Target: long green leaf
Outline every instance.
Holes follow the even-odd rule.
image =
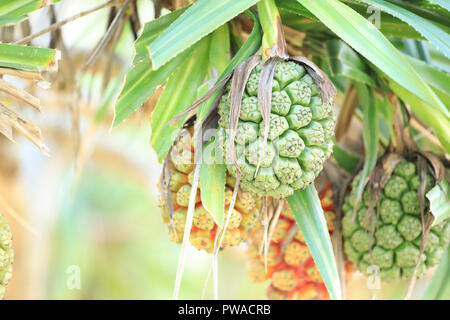
[[[238,1],[232,0],[198,0],[160,35],[149,45],[150,55],[153,62],[152,68],[156,70],[173,58],[213,31],[251,6],[255,4],[258,0],[242,0]]]
[[[50,1],[42,0],[0,0],[0,16],[19,17],[23,16],[33,11],[44,7],[62,1],[60,0],[54,0]]]
[[[207,73],[209,48],[210,38],[205,38],[196,45],[195,49],[186,61],[171,75],[159,100],[153,112],[151,123],[152,129],[152,135],[151,139],[152,145],[158,157],[159,161],[162,161],[167,153],[176,137],[176,133],[183,123],[183,119],[169,125],[166,124],[175,116],[179,114],[191,105],[197,97],[197,89],[205,79]]]
[[[432,3],[423,1],[417,2],[408,1],[402,0],[389,0],[389,2],[394,3],[399,6],[428,20],[439,26],[441,28],[448,32],[450,31],[450,27],[448,23],[450,16],[450,12],[442,7]]]
[[[275,52],[279,54],[286,54],[280,50],[284,49],[279,45],[280,34],[281,18],[278,9],[276,5],[275,0],[260,0],[257,5],[259,19],[263,30],[262,46],[261,51],[264,62],[268,58]]]
[[[379,68],[388,76],[397,82],[406,89],[432,106],[437,110],[441,110],[444,114],[448,116],[448,112],[446,108],[437,96],[400,53],[384,36],[378,29],[351,8],[344,4],[336,0],[324,0],[311,2],[310,0],[298,0],[301,4],[309,10],[316,16],[330,29],[368,60]]]
[[[0,16],[0,26],[6,26],[13,25],[22,21],[26,19],[26,17],[22,16],[23,17],[7,16]]]
[[[188,56],[192,51],[192,47],[159,70],[152,72],[152,63],[148,54],[148,45],[188,8],[182,8],[145,24],[144,28],[138,39],[134,43],[135,54],[131,70],[127,73],[122,91],[116,103],[114,125],[118,125],[130,115],[146,101],[153,93],[158,86],[165,82],[170,75]]]
[[[281,9],[280,12],[282,16],[283,23],[295,29],[304,31],[310,34],[318,33],[322,36],[330,32],[330,30],[323,26],[315,16],[304,7],[297,2],[297,0],[277,0],[277,6]],[[415,39],[423,39],[423,37],[412,27],[398,19],[386,13],[382,12],[380,16],[381,25],[380,26],[380,30],[385,36],[393,37]],[[363,16],[368,15],[368,6],[362,3],[358,3],[347,1],[343,1],[354,10]],[[300,19],[287,14],[288,11],[297,15],[301,15],[311,20]]]
[[[393,124],[393,120],[395,107],[390,103],[386,95],[383,97],[375,96],[375,103],[378,114],[380,119],[379,123],[380,131],[380,141],[386,145],[388,144],[391,137],[394,137]]]
[[[200,171],[200,187],[202,204],[213,217],[219,226],[223,226],[224,217],[225,197],[226,167],[220,159],[216,159],[219,155],[216,154],[217,148],[217,144],[214,139],[204,144],[202,161]]]
[[[123,88],[116,104],[115,110],[114,127],[123,121],[145,102],[153,93],[158,86],[164,83],[174,70],[188,58],[194,48],[194,46],[184,52],[161,68],[155,71],[152,70],[151,66],[151,62],[149,58],[143,60],[137,64],[127,73],[125,82]]]
[[[248,15],[254,20],[254,25],[251,33],[246,41],[234,56],[225,69],[221,74],[218,79],[218,81],[222,80],[229,73],[238,65],[254,54],[258,50],[261,45],[261,27],[258,20],[256,16],[251,10],[247,10],[246,13]],[[213,101],[218,97],[219,91],[198,108],[197,117],[200,121],[206,115],[212,105]]]
[[[363,136],[365,151],[365,157],[361,179],[358,186],[356,198],[359,200],[363,192],[365,184],[365,180],[369,174],[374,169],[377,160],[378,142],[379,137],[378,114],[375,102],[374,93],[371,89],[364,85],[359,83],[355,83],[355,87],[358,93],[363,111]]]
[[[432,66],[420,60],[414,58],[408,55],[404,55],[413,67],[431,87],[439,97],[444,104],[450,109],[450,74]]]
[[[0,67],[6,67],[30,71],[56,71],[58,66],[58,61],[60,57],[59,51],[54,49],[42,48],[9,44],[4,43],[0,43]]]
[[[298,15],[301,15],[305,17],[314,21],[319,21],[313,14],[294,0],[276,0],[277,6],[282,9]]]
[[[368,85],[375,86],[376,84],[373,77],[369,76],[369,69],[355,51],[342,41],[335,39],[326,42],[326,46],[328,54],[330,68],[332,72],[332,76],[342,76],[350,79],[354,81],[362,82]]]
[[[211,38],[211,42],[209,54],[209,60],[211,68],[218,74],[214,75],[217,77],[222,74],[228,65],[230,61],[231,57],[230,40],[230,36],[228,24],[224,24],[213,32]]]
[[[427,39],[434,45],[444,53],[448,57],[450,57],[450,35],[429,21],[403,8],[391,3],[387,1],[373,0],[360,0],[370,5],[377,7],[386,12],[402,20],[410,25],[418,31]]]
[[[450,247],[444,254],[440,263],[426,289],[421,299],[426,300],[434,300],[443,299],[447,300],[450,299],[450,292],[449,290],[450,286]],[[446,294],[445,291],[449,291]]]
[[[188,7],[184,7],[180,9],[175,11],[174,11],[159,18],[146,23],[142,32],[138,39],[135,42],[134,46],[135,52],[135,56],[133,60],[133,64],[135,65],[145,59],[149,59],[148,45],[155,39],[174,21],[184,12],[185,12]]]
[[[345,91],[348,85],[349,81],[347,78],[340,76],[333,75],[333,72],[331,68],[330,63],[329,57],[323,56],[319,64],[319,66],[325,74],[327,74],[332,82],[335,86],[338,91],[339,92],[343,94]]]
[[[229,64],[225,69],[222,74],[219,80],[221,79],[230,72],[238,65],[254,54],[258,50],[261,45],[261,39],[262,33],[261,26],[257,17],[252,10],[247,10],[245,13],[253,19],[254,25],[252,31],[244,44],[234,56]]]
[[[346,151],[346,150],[342,149],[338,144],[334,144],[333,152],[332,157],[335,159],[339,166],[351,174],[353,174],[355,171],[360,159],[358,156]]]
[[[229,44],[229,38],[223,34],[225,28],[221,27],[214,32],[212,36],[209,55],[210,64],[221,73],[217,81],[219,81],[239,64],[256,52],[260,46],[261,42],[261,29],[257,18],[249,9],[246,13],[254,20],[254,27],[249,37],[230,62],[224,68],[224,62],[229,60],[229,55],[225,53],[229,50],[229,46],[223,46],[223,41]],[[202,202],[207,209],[212,214],[219,225],[223,224],[224,211],[226,172],[226,167],[217,161],[213,162],[207,162],[203,161],[201,165],[200,172],[200,190]],[[197,119],[202,121],[220,92],[217,92],[198,108]],[[207,157],[208,143],[203,150],[203,158]]]
[[[200,194],[203,205],[214,218],[218,225],[222,227],[224,214],[225,200],[226,166],[222,164],[224,160],[214,161],[216,156],[214,147],[218,144],[211,141],[204,145],[202,152],[202,161],[200,169]],[[225,24],[214,31],[211,36],[211,41],[209,50],[210,78],[214,79],[223,73],[230,61],[231,52],[230,51],[230,37],[228,24]],[[211,98],[201,106],[199,110],[209,110],[214,100]],[[198,96],[204,95],[208,89],[205,86],[204,90],[199,92]],[[204,114],[197,113],[198,118],[202,121]]]
[[[450,187],[449,183],[444,179],[440,184],[433,187],[426,195],[426,196],[430,203],[430,210],[433,216],[434,216],[433,225],[438,224],[446,219],[450,218]]]
[[[287,200],[314,260],[330,295],[331,299],[342,299],[342,291],[332,245],[327,225],[321,205],[319,197],[314,185],[311,184],[303,190],[297,190]]]

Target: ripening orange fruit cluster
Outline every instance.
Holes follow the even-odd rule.
[[[329,299],[327,291],[302,234],[297,226],[293,215],[286,201],[283,210],[275,228],[270,243],[267,256],[267,273],[265,269],[265,256],[261,249],[262,245],[264,230],[261,226],[253,231],[250,237],[249,244],[250,269],[249,273],[252,280],[259,282],[270,280],[270,284],[267,291],[267,295],[269,299],[278,300],[298,300]],[[327,187],[320,193],[321,201],[330,234],[333,232],[336,217],[333,211],[332,191],[328,184]]]

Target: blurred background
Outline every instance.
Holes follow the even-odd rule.
[[[15,104],[22,114],[42,129],[43,139],[49,150],[49,156],[43,155],[40,150],[18,134],[13,144],[0,134],[0,209],[13,230],[15,257],[13,278],[8,287],[6,299],[171,299],[180,248],[169,240],[158,207],[157,183],[161,169],[151,148],[149,118],[158,92],[129,119],[119,126],[111,129],[114,101],[120,91],[123,77],[133,57],[133,28],[128,22],[120,26],[124,32],[116,32],[112,44],[106,47],[93,64],[86,67],[85,62],[101,40],[110,22],[110,11],[106,8],[64,25],[59,35],[48,33],[33,40],[35,46],[48,47],[59,38],[62,57],[57,75],[47,75],[52,87],[24,82],[13,77],[3,78],[39,97],[44,108],[42,113]],[[265,299],[266,284],[253,284],[247,276],[247,262],[244,247],[223,250],[219,258],[219,297],[225,299]],[[212,258],[190,246],[180,294],[180,299],[195,299],[212,298],[212,281],[206,282]],[[103,2],[104,1],[63,1],[56,5],[33,12],[30,16],[27,32],[32,34],[50,25]],[[366,285],[367,278],[357,274],[350,281],[347,293],[349,298],[378,298],[401,297],[406,287],[405,283],[371,292]],[[155,15],[152,0],[138,1],[140,24],[152,20]],[[3,41],[8,37],[20,38],[26,28],[12,29],[6,27],[1,30]],[[421,291],[429,276],[418,282],[416,291]],[[80,282],[74,281],[78,275]]]
[[[43,155],[40,150],[19,134],[15,135],[15,145],[0,134],[0,207],[13,232],[15,253],[14,274],[7,291],[6,299],[171,299],[179,255],[179,246],[169,241],[158,207],[157,183],[161,169],[150,146],[149,109],[138,112],[121,126],[110,130],[113,114],[113,101],[121,88],[122,77],[133,56],[133,33],[129,24],[125,24],[113,48],[106,48],[91,67],[81,70],[89,55],[102,38],[108,26],[109,10],[105,8],[63,26],[61,30],[64,48],[57,75],[48,75],[52,86],[47,89],[6,76],[4,78],[38,97],[44,107],[42,113],[17,106],[21,113],[42,129],[43,140],[49,149],[49,156]],[[247,276],[245,251],[237,248],[225,251],[220,258],[220,290],[222,298],[249,299],[265,297],[265,285],[251,283]],[[209,255],[190,247],[180,298],[201,298],[211,261]],[[33,12],[29,20],[32,34],[50,25],[52,18],[60,21],[77,13],[101,5],[104,1],[64,1],[54,6]],[[140,20],[142,24],[154,18],[154,9],[152,1],[138,1]],[[49,47],[52,39],[50,32],[33,40],[31,45]],[[65,78],[72,75],[79,86],[79,92],[73,91]],[[80,273],[79,289],[70,284],[71,276]],[[204,297],[211,297],[212,287],[210,281]],[[20,38],[20,30],[9,30]],[[1,31],[5,37],[7,27]]]

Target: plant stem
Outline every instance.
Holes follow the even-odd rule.
[[[13,43],[22,45],[27,43],[36,38],[42,35],[57,29],[68,23],[73,21],[77,19],[99,10],[110,6],[116,5],[121,2],[119,1],[121,0],[110,0],[98,6],[88,10],[79,13],[75,15],[61,21],[57,23],[53,24],[46,28],[36,33],[15,42]]]
[[[264,32],[262,40],[262,55],[264,61],[273,56],[278,56],[282,58],[286,58],[288,57],[281,19],[279,12],[274,0],[260,0],[257,5],[260,21]]]

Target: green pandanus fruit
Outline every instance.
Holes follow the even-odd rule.
[[[171,220],[169,213],[169,207],[166,201],[162,201],[163,213],[163,219],[167,226],[170,238],[173,241],[180,244],[183,238],[190,196],[192,188],[192,184],[194,165],[194,156],[193,127],[182,129],[172,148],[169,158],[169,162],[170,180],[169,184],[174,212]],[[249,192],[239,191],[234,208],[231,212],[231,216],[221,244],[221,248],[238,245],[247,238],[249,233],[258,223],[260,214],[260,198]],[[200,190],[197,190],[197,194],[192,228],[190,236],[190,241],[192,245],[201,250],[211,253],[214,249],[216,236],[219,228],[213,217],[202,204],[200,194]],[[228,175],[226,180],[225,193],[225,213],[224,222],[227,218],[235,184],[235,180],[232,176]]]
[[[242,187],[257,194],[279,198],[284,198],[292,195],[294,190],[301,189],[312,183],[322,169],[324,161],[329,157],[332,151],[335,122],[332,107],[332,100],[322,102],[322,93],[311,77],[306,71],[305,67],[292,61],[283,61],[276,65],[273,72],[273,83],[267,145],[263,144],[265,127],[258,103],[258,88],[262,67],[258,66],[253,69],[246,84],[242,99],[237,129],[234,140],[237,164],[240,170]],[[229,135],[231,93],[229,85],[226,86],[218,107],[218,111],[220,116],[219,127],[228,139]],[[232,175],[236,176],[236,168],[233,161],[227,161],[228,169]],[[226,157],[230,160],[231,149],[225,148]]]
[[[391,281],[411,278],[419,258],[422,238],[422,228],[420,204],[418,191],[421,184],[416,163],[404,160],[397,164],[392,174],[386,183],[378,201],[374,203],[373,213],[368,215],[371,200],[368,190],[364,191],[355,216],[354,211],[357,186],[361,178],[361,174],[357,175],[353,181],[351,193],[346,196],[343,210],[345,214],[342,221],[345,252],[347,259],[355,263],[361,272],[368,273],[372,264],[380,269],[380,276],[383,281]],[[450,221],[447,219],[432,227],[426,239],[424,250],[421,256],[417,274],[420,277],[427,269],[437,264],[448,246],[450,241]],[[435,179],[428,172],[425,183],[425,192],[429,191],[435,184]],[[423,201],[425,214],[429,211],[429,201],[424,197]]]

